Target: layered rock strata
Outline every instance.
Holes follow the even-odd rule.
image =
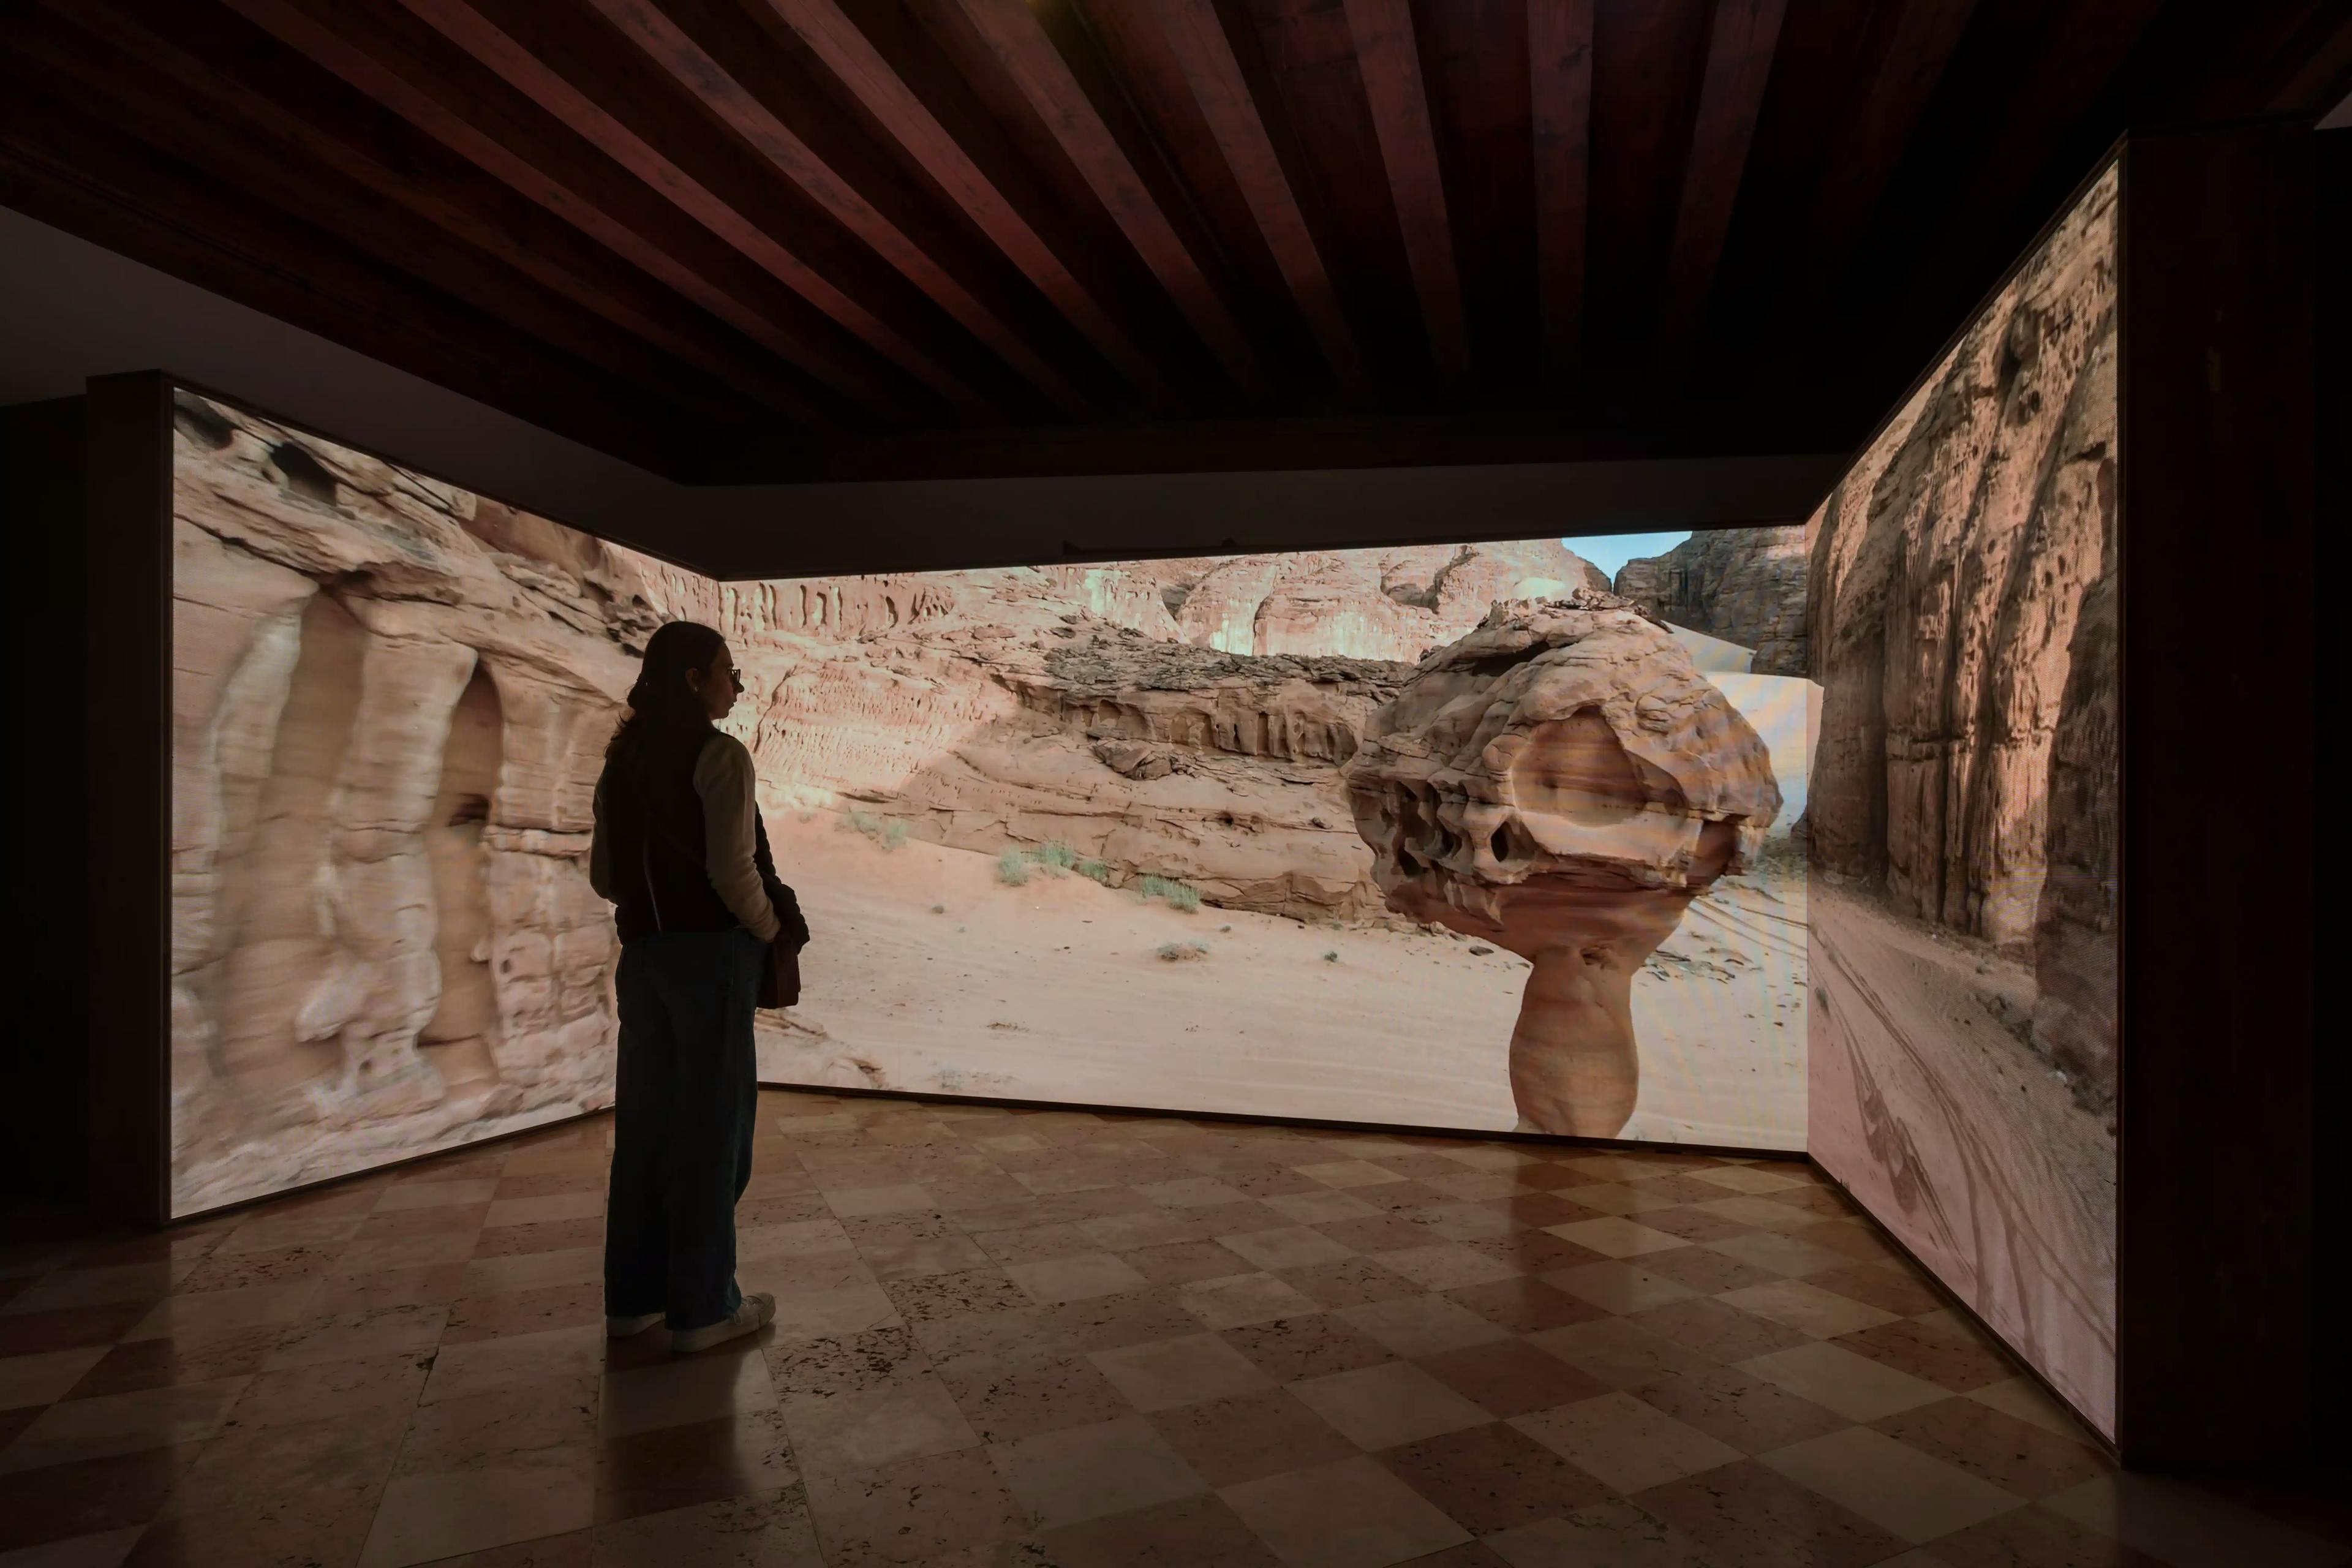
[[[1632,1115],[1639,1091],[1639,1058],[1630,1009],[1632,979],[1678,923],[1688,902],[1720,876],[1745,869],[1780,809],[1780,796],[1763,740],[1664,629],[1623,599],[1587,590],[1563,601],[1496,605],[1479,630],[1423,659],[1392,701],[1375,713],[1345,777],[1354,822],[1375,856],[1374,875],[1392,910],[1491,941],[1533,963],[1509,1056],[1513,1096],[1525,1122],[1541,1131],[1613,1137]]]
[[[1065,844],[1116,885],[1149,874],[1189,882],[1213,903],[1318,921],[1379,913],[1369,856],[1350,829],[1338,770],[1354,752],[1366,716],[1394,690],[1403,667],[1339,658],[1255,658],[1166,642],[1074,612],[1038,640],[993,626],[957,627],[887,649],[809,647],[766,697],[751,741],[764,785],[780,809],[837,801],[905,824],[918,837],[993,855],[1008,845]]]
[[[666,568],[306,435],[182,394],[174,464],[174,727],[172,989],[175,1209],[184,1213],[609,1100],[614,1036],[612,921],[583,876],[593,784],[644,634],[678,610]]]
[[[1613,591],[1666,622],[1753,650],[1749,670],[1759,674],[1808,676],[1807,629],[1808,535],[1803,526],[1719,530],[1696,533],[1664,555],[1629,561],[1618,572]]]
[[[2097,185],[1826,500],[1813,521],[1811,642],[1825,692],[1810,824],[1815,868],[1872,886],[1898,911],[2028,958],[2041,995],[2027,1037],[2073,1079],[2085,1102],[2104,1109],[2114,1098],[2116,790],[2118,679],[2113,604],[2116,517],[2114,185]]]

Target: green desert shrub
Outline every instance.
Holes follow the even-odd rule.
[[[1077,862],[1077,855],[1066,843],[1056,840],[1048,842],[1031,851],[1032,858],[1039,864],[1058,872],[1070,870]]]
[[[1078,875],[1085,877],[1107,887],[1111,884],[1112,871],[1107,863],[1098,859],[1085,859],[1076,863],[1074,868]]]
[[[1165,962],[1196,962],[1206,958],[1210,951],[1206,943],[1197,942],[1170,942],[1155,950],[1155,957]]]
[[[1325,962],[1336,963],[1339,961],[1340,954],[1335,950],[1325,952],[1323,958]]]
[[[1151,873],[1142,878],[1137,885],[1139,896],[1146,902],[1157,897],[1180,912],[1195,912],[1200,908],[1201,899],[1197,890],[1187,884]]]
[[[904,821],[889,820],[853,808],[846,813],[840,826],[865,836],[886,850],[895,850],[907,841],[909,833]]]
[[[1009,847],[999,857],[996,871],[998,879],[1006,886],[1016,887],[1024,886],[1031,878],[1030,865],[1020,850]]]

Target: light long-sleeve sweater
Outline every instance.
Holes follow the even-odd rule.
[[[692,772],[692,784],[701,804],[704,830],[704,865],[713,889],[742,926],[763,942],[772,942],[779,931],[779,921],[764,889],[754,859],[756,812],[756,772],[748,749],[731,736],[715,731],[703,745]],[[604,795],[600,785],[594,805],[596,824],[590,858],[590,880],[597,894],[610,900],[617,897],[611,872]]]

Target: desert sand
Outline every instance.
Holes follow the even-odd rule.
[[[2103,1431],[2113,1426],[2117,1146],[2114,1131],[2019,1035],[2032,1013],[2035,985],[2030,967],[1981,943],[1886,910],[1871,899],[1825,884],[1814,888],[1812,1089],[1816,1157]]]
[[[1509,953],[1447,935],[1352,924],[1345,929],[1206,906],[1189,915],[1129,891],[1036,868],[1024,887],[1004,886],[994,857],[913,839],[888,849],[833,811],[770,815],[777,862],[800,895],[816,937],[803,955],[803,1003],[787,1015],[763,1015],[759,1050],[761,1080],[1491,1131],[1516,1125],[1505,1063],[1528,964]],[[1801,876],[1727,879],[1697,902],[1634,985],[1643,1070],[1640,1101],[1623,1137],[1797,1150],[1805,1140],[1804,891]],[[1164,945],[1199,943],[1206,953],[1174,961],[1155,956]]]

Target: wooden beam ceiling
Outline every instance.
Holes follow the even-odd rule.
[[[2320,114],[2352,89],[2352,16],[2328,0],[37,0],[0,12],[0,193],[28,210],[559,431],[693,482],[1196,468],[1244,452],[1341,464],[1836,448],[1852,441],[2118,133],[2179,118]]]

